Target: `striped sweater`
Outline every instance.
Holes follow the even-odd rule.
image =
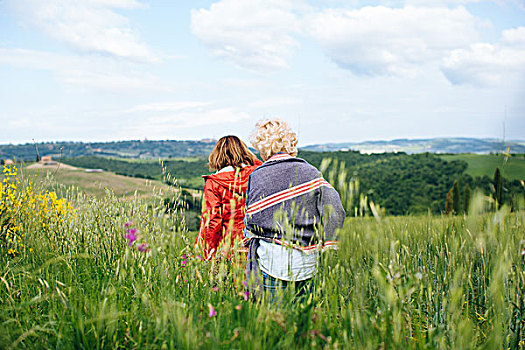
[[[252,272],[258,271],[256,253],[260,239],[273,243],[292,247],[307,253],[337,247],[337,240],[336,229],[342,227],[344,221],[345,213],[338,193],[322,176],[318,170],[304,160],[284,153],[278,153],[269,159],[255,170],[250,176],[246,195],[245,238],[250,238],[250,245],[247,268],[247,280],[249,281]],[[258,280],[258,272],[255,277]]]

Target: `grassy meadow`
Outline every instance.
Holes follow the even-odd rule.
[[[466,173],[474,177],[482,177],[486,175],[492,178],[497,167],[499,167],[504,177],[510,180],[523,180],[525,177],[525,154],[516,154],[509,157],[503,154],[448,154],[439,156],[447,161],[460,160],[467,162],[468,166],[466,170]]]
[[[203,261],[193,247],[194,233],[187,231],[181,207],[165,215],[162,199],[165,194],[152,191],[148,198],[137,194],[124,200],[110,190],[99,196],[89,196],[77,189],[59,184],[49,177],[42,182],[8,168],[2,181],[0,211],[0,348],[13,349],[69,348],[82,349],[293,349],[400,349],[525,348],[525,216],[523,212],[511,212],[505,207],[496,212],[490,210],[489,199],[480,195],[473,198],[469,216],[348,217],[340,234],[340,249],[322,256],[312,296],[303,302],[293,302],[287,294],[280,303],[251,302],[242,284],[242,265],[226,259],[216,262]],[[172,189],[174,199],[180,193]]]
[[[76,187],[88,196],[93,196],[101,198],[105,196],[107,189],[111,190],[117,197],[131,198],[137,195],[141,197],[150,197],[155,190],[167,192],[168,186],[160,181],[137,178],[130,177],[116,174],[112,172],[90,173],[86,172],[85,169],[73,167],[62,164],[58,166],[33,167],[30,165],[24,169],[24,174],[34,182],[41,183],[46,183],[49,188],[60,184],[69,187]]]

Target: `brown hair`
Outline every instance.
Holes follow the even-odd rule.
[[[230,166],[237,168],[241,168],[245,165],[254,165],[256,157],[249,149],[244,142],[240,140],[237,136],[230,136],[232,135],[220,138],[209,156],[209,167],[210,171],[220,170],[225,167]]]

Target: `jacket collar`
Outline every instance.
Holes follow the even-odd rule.
[[[293,158],[296,158],[284,152],[280,152],[275,154],[274,155],[265,161],[265,163],[282,160]]]

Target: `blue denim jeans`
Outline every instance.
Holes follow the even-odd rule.
[[[293,288],[294,288],[295,292],[294,299],[296,301],[303,302],[313,290],[314,283],[313,278],[301,281],[287,281],[278,279],[271,276],[261,271],[262,279],[263,292],[270,294],[271,302],[274,302],[280,289],[283,293]]]

